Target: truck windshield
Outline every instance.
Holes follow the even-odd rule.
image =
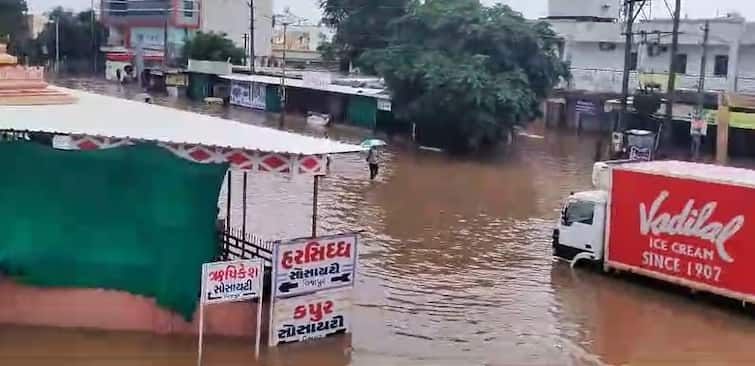
[[[594,209],[594,203],[585,201],[570,201],[564,211],[563,216],[564,224],[568,226],[575,222],[590,225],[593,223]]]

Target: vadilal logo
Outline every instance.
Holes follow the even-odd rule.
[[[695,199],[688,200],[681,212],[675,214],[666,212],[659,213],[660,207],[669,195],[669,191],[662,191],[648,209],[644,203],[640,203],[640,230],[643,235],[650,233],[654,235],[666,234],[671,235],[680,235],[698,238],[713,243],[721,259],[732,264],[735,260],[727,253],[725,243],[736,234],[743,226],[745,219],[744,215],[739,215],[734,217],[726,223],[709,220],[718,206],[718,202],[711,201],[699,208],[695,208]]]

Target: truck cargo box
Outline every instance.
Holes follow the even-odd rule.
[[[750,302],[755,301],[755,171],[743,169],[676,161],[653,161],[612,166],[606,236],[606,267],[629,271],[696,289]]]

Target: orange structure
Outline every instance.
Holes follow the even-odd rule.
[[[30,67],[22,66],[17,64],[17,58],[8,54],[6,44],[0,44],[0,105],[36,105],[59,104],[69,104],[77,101],[74,97],[70,95],[53,88],[50,88],[44,80],[44,71],[42,67]]]

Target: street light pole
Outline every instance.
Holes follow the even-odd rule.
[[[60,48],[59,27],[59,16],[57,16],[55,22],[55,40],[56,48],[55,65],[54,69],[56,74],[59,73],[60,53]]]

